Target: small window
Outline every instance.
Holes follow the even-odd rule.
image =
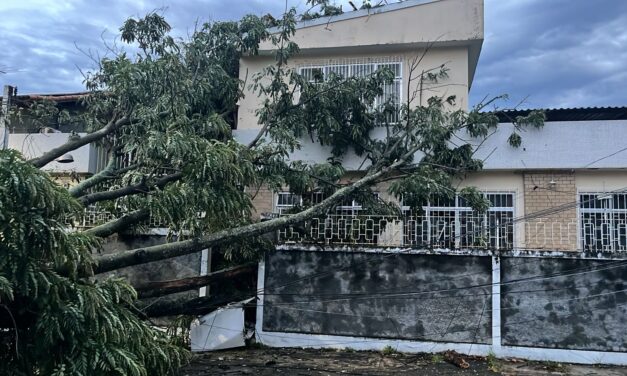
[[[275,208],[274,212],[280,214],[284,214],[288,210],[294,207],[302,204],[302,196],[288,192],[278,192],[276,198]]]

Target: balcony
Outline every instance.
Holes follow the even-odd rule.
[[[503,213],[489,213],[485,215],[477,215],[473,213],[458,213],[447,215],[414,216],[346,215],[331,215],[321,218],[316,218],[299,225],[278,231],[279,244],[290,245],[304,244],[326,246],[346,246],[378,248],[399,248],[465,250],[527,250],[560,251],[589,251],[612,252],[627,250],[627,221],[610,221],[586,219],[540,218],[519,220]]]

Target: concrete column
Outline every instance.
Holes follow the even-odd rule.
[[[205,249],[201,251],[201,255],[200,276],[204,276],[211,272],[211,249]],[[206,297],[209,292],[209,286],[204,286],[199,289],[199,297]]]
[[[492,350],[497,356],[501,350],[501,268],[499,256],[492,256]]]
[[[15,87],[5,85],[4,87],[2,101],[2,107],[0,111],[0,150],[6,149],[8,146],[9,129],[8,126],[10,121],[8,112],[11,106],[11,102],[12,98],[15,94]]]

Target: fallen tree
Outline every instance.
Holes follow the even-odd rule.
[[[192,290],[218,282],[252,275],[256,272],[257,268],[256,262],[212,272],[202,276],[192,277],[175,280],[149,282],[139,285],[133,286],[137,292],[140,299],[157,297]]]
[[[71,137],[68,142],[29,161],[30,170],[13,153],[5,157],[25,172],[20,178],[42,222],[31,224],[20,210],[0,215],[1,225],[11,228],[20,242],[29,235],[46,257],[54,258],[36,265],[55,277],[55,283],[40,282],[33,293],[28,281],[15,299],[18,275],[6,283],[0,276],[0,301],[8,314],[2,321],[3,342],[18,350],[36,339],[25,334],[21,341],[22,299],[39,301],[38,291],[54,291],[60,283],[56,278],[68,278],[70,285],[97,291],[85,299],[98,299],[98,306],[114,305],[113,317],[123,316],[126,324],[137,327],[140,342],[153,334],[144,323],[138,323],[131,308],[136,303],[145,315],[201,314],[242,297],[219,293],[205,298],[164,298],[148,303],[136,302],[135,290],[118,280],[93,280],[92,275],[195,253],[208,248],[255,262],[259,257],[255,242],[259,236],[322,216],[348,198],[358,198],[366,209],[393,212],[400,210],[375,200],[371,187],[391,179],[390,194],[410,207],[419,208],[434,196],[450,197],[456,193],[454,182],[468,172],[481,169],[482,162],[474,158],[475,146],[457,137],[478,140],[487,138],[498,124],[496,115],[481,111],[491,100],[468,111],[457,109],[454,97],[432,97],[425,103],[415,103],[416,93],[407,93],[406,103],[378,103],[385,85],[391,84],[395,75],[388,69],[381,69],[365,77],[346,77],[332,74],[313,83],[290,68],[289,61],[299,50],[290,39],[295,31],[296,13],[291,9],[278,21],[248,16],[239,21],[203,25],[186,40],[175,40],[162,16],[155,14],[127,21],[121,29],[121,41],[138,47],[136,54],[117,53],[98,62],[98,69],[85,75],[88,93],[80,97],[81,111],[67,114],[45,98],[17,112],[46,125],[52,117],[62,125],[85,124],[87,135]],[[45,172],[34,170],[90,142],[103,149],[109,157],[105,169],[68,190],[53,188]],[[171,232],[168,243],[94,256],[88,253],[99,249],[102,240],[112,235],[129,233],[145,227],[148,219],[156,219]],[[253,213],[252,197],[259,188],[286,189],[303,197],[303,206],[291,214],[259,223]],[[140,297],[157,297],[248,274],[250,265],[202,276],[174,281],[148,281],[137,288]],[[246,84],[252,86],[263,100],[257,112],[260,132],[246,145],[234,139],[235,115]],[[262,40],[269,40],[276,48],[275,63],[247,82],[238,80],[240,55],[256,53]],[[156,345],[139,343],[109,366],[136,367],[142,375],[169,362],[151,352]],[[94,209],[110,212],[113,219],[85,231],[59,235],[66,217],[81,218],[81,209]],[[428,47],[409,62],[407,81],[437,82],[446,78],[446,66],[422,67]],[[290,158],[305,137],[332,150],[328,163],[312,164]],[[351,150],[364,160],[358,178],[343,182],[342,157]],[[41,302],[61,309],[65,303],[85,317],[105,319],[65,294],[61,300]],[[472,207],[483,210],[487,204],[477,189],[467,188],[459,192]],[[542,126],[542,114],[535,113],[513,120],[517,130],[525,125]],[[53,348],[70,329],[55,321],[54,338],[41,353]],[[56,240],[70,238],[80,254],[69,257]],[[64,363],[63,353],[50,364],[36,366],[47,371]],[[386,137],[380,140],[372,136],[374,128],[385,129]],[[114,325],[113,336],[120,336],[120,325],[114,320],[101,325]],[[8,170],[0,190],[16,179]],[[517,131],[508,140],[513,147],[521,144]],[[80,333],[82,326],[74,333],[93,340],[94,332]],[[124,342],[119,340],[112,349],[119,353]],[[10,317],[20,317],[13,332]],[[42,184],[42,189],[32,190],[33,180]],[[19,356],[11,355],[7,364],[15,364]],[[315,195],[325,197],[319,202],[307,199]],[[13,270],[1,264],[0,274]],[[83,356],[98,365],[92,353]],[[11,190],[1,198],[11,201]],[[173,348],[173,359],[183,359]],[[267,26],[279,27],[270,35]],[[16,240],[10,252],[21,247]],[[81,373],[92,372],[89,363]],[[139,345],[148,345],[148,356]],[[58,207],[73,208],[55,212]]]

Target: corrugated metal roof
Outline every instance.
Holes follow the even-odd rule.
[[[591,107],[569,108],[528,109],[522,110],[506,110],[493,112],[498,116],[500,122],[509,123],[518,116],[524,116],[528,115],[530,111],[536,110],[540,110],[545,112],[547,122],[568,121],[584,121],[607,120],[627,120],[627,105],[620,107]]]

